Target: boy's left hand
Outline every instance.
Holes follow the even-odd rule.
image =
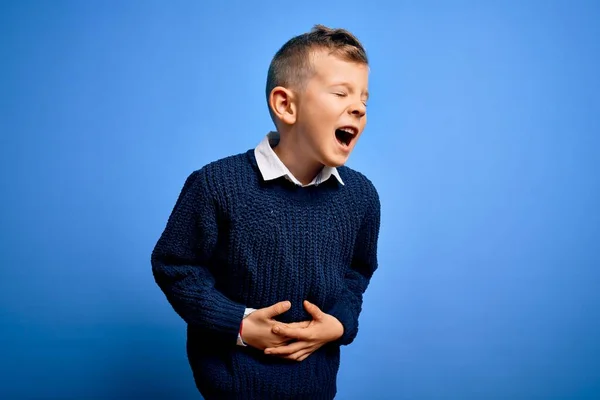
[[[302,361],[315,351],[327,343],[337,340],[343,335],[344,329],[342,324],[334,317],[321,311],[317,306],[305,300],[304,305],[306,310],[313,318],[309,325],[303,328],[299,327],[292,327],[286,324],[276,324],[272,329],[273,333],[290,338],[296,339],[296,341],[284,346],[273,348],[265,348],[265,354],[273,355],[292,360]]]

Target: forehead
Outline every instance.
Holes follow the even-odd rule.
[[[348,61],[327,51],[316,51],[311,56],[311,61],[315,80],[325,84],[332,83],[340,80],[360,86],[366,87],[368,83],[369,68],[366,64],[353,61]]]

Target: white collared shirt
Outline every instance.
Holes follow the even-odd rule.
[[[284,177],[299,186],[307,187],[305,186],[317,185],[326,181],[333,176],[338,180],[340,184],[344,184],[336,168],[332,167],[324,166],[317,176],[307,185],[303,185],[289,170],[279,158],[273,149],[279,142],[280,137],[278,132],[272,131],[267,134],[254,150],[256,160],[263,179],[267,181]]]

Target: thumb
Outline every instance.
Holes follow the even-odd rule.
[[[292,304],[288,301],[284,301],[277,303],[267,308],[266,309],[266,317],[268,318],[272,318],[278,315],[282,314],[290,309],[291,305]]]
[[[320,320],[322,319],[324,314],[320,309],[319,307],[313,304],[306,300],[305,299],[304,304],[305,308],[309,314],[313,317],[314,320]]]

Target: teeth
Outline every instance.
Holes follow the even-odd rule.
[[[345,128],[341,128],[339,129],[352,135],[356,134],[355,133],[355,130],[353,128],[347,127],[343,127]]]

